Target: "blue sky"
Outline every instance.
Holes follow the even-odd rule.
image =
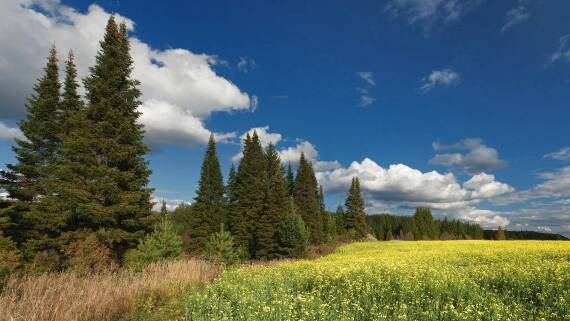
[[[490,229],[502,224],[513,230],[528,229],[570,234],[570,148],[570,68],[570,1],[519,0],[505,1],[475,0],[305,1],[251,1],[238,3],[226,1],[136,1],[15,1],[0,1],[0,138],[0,163],[12,162],[11,141],[18,134],[14,123],[25,114],[23,103],[42,67],[48,47],[55,42],[63,58],[68,49],[76,50],[81,76],[86,74],[107,16],[113,12],[128,22],[134,43],[135,77],[141,80],[143,93],[143,122],[147,128],[147,140],[155,150],[149,157],[156,198],[167,198],[174,206],[179,200],[192,201],[208,133],[217,133],[221,161],[226,173],[239,151],[239,136],[256,127],[264,140],[276,143],[283,159],[294,162],[302,149],[312,157],[330,209],[341,203],[352,176],[360,176],[370,212],[410,213],[415,206],[431,206],[437,214],[478,222]]]

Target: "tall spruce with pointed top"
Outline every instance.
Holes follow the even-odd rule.
[[[226,207],[225,188],[219,160],[217,155],[215,138],[211,134],[201,169],[201,176],[198,184],[198,188],[193,206],[193,214],[190,220],[188,232],[190,250],[200,253],[204,250],[206,244],[211,234],[215,233],[219,230],[220,224],[224,222],[227,208]]]
[[[294,195],[295,185],[295,177],[294,177],[291,165],[291,163],[288,163],[286,175],[286,183],[288,194],[288,195],[292,197]]]
[[[33,89],[34,93],[28,100],[26,105],[27,113],[26,118],[19,122],[19,127],[25,138],[17,138],[13,147],[17,163],[7,165],[8,170],[1,172],[1,187],[7,191],[10,198],[29,203],[36,197],[45,193],[44,189],[41,185],[42,178],[46,176],[47,165],[54,160],[58,146],[58,127],[57,112],[60,100],[60,89],[57,53],[56,49],[52,46],[42,77],[38,79]]]
[[[7,165],[7,170],[0,172],[0,188],[6,190],[11,201],[0,209],[0,217],[10,222],[6,235],[12,236],[13,240],[20,243],[30,239],[36,240],[44,237],[45,226],[55,223],[57,219],[45,215],[39,216],[30,214],[30,206],[41,196],[46,195],[47,181],[49,174],[48,166],[56,159],[58,140],[59,123],[57,117],[60,99],[60,89],[57,54],[55,47],[51,48],[43,74],[38,80],[33,89],[33,93],[26,103],[27,115],[19,124],[24,137],[16,139],[13,148],[17,162]],[[27,255],[34,255],[29,250]]]
[[[255,221],[257,225],[256,230],[256,247],[255,258],[275,258],[279,256],[279,248],[276,231],[278,224],[284,220],[289,202],[287,188],[283,178],[283,173],[279,156],[271,142],[266,149],[266,172],[265,177],[267,186],[265,192],[264,208],[260,213],[259,218]]]
[[[354,230],[356,238],[364,238],[366,235],[366,219],[364,209],[364,201],[361,194],[359,179],[355,176],[352,180],[351,185],[348,196],[345,203],[346,209],[346,227],[348,231]]]
[[[265,191],[267,187],[265,177],[265,155],[258,136],[255,131],[252,136],[246,135],[243,147],[243,156],[241,160],[236,174],[234,194],[236,204],[232,204],[229,220],[230,224],[230,230],[236,241],[237,246],[245,249],[253,258],[255,255],[256,243],[256,222],[264,208]]]
[[[70,51],[66,62],[65,77],[63,89],[62,99],[60,104],[59,113],[60,130],[59,133],[61,144],[66,134],[67,136],[76,126],[77,121],[76,118],[82,116],[78,114],[83,112],[84,104],[78,92],[79,85],[77,79],[77,69],[75,63],[75,58],[72,50]]]
[[[323,236],[322,217],[318,197],[317,181],[311,164],[305,157],[303,153],[301,153],[300,160],[295,183],[294,199],[297,213],[299,213],[303,219],[310,235],[310,240],[312,244],[320,244],[323,240]]]
[[[84,238],[90,234],[95,233],[101,241],[108,245],[117,259],[121,258],[126,250],[135,246],[140,238],[152,228],[151,210],[152,204],[150,198],[151,190],[148,186],[150,171],[144,157],[150,149],[143,143],[144,129],[137,121],[140,114],[137,109],[140,104],[139,98],[141,94],[137,87],[139,83],[131,78],[133,61],[130,55],[128,35],[125,24],[118,25],[112,16],[108,21],[105,34],[96,57],[95,65],[90,68],[90,76],[84,80],[87,101],[86,108],[75,117],[70,131],[64,136],[57,176],[59,178],[56,202],[51,206],[64,214],[68,223],[69,229],[64,237],[69,240]]]
[[[168,211],[166,202],[163,198],[160,211],[161,215],[163,218],[167,216],[168,215]]]

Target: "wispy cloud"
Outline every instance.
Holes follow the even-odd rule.
[[[547,154],[543,157],[548,158],[559,160],[570,160],[570,147],[566,147],[559,150],[559,151]]]
[[[547,65],[552,64],[559,61],[563,61],[570,62],[570,34],[566,34],[566,35],[560,37],[558,49],[553,53],[550,56],[547,62]]]
[[[519,5],[512,9],[507,12],[505,18],[505,23],[500,31],[504,32],[518,24],[519,24],[529,19],[531,16],[530,12],[524,4],[523,1],[519,0]]]
[[[392,0],[385,6],[384,11],[395,19],[402,17],[406,18],[410,25],[420,25],[427,35],[436,27],[450,24],[458,21],[464,16],[480,4],[484,0]]]
[[[434,70],[429,76],[422,78],[422,85],[420,89],[424,92],[427,92],[439,86],[448,87],[455,86],[461,83],[462,79],[460,74],[456,72],[451,69],[445,69],[441,70]]]
[[[257,65],[255,60],[247,57],[240,57],[238,62],[237,64],[237,68],[241,71],[246,73],[257,68]]]
[[[359,72],[357,73],[359,77],[371,86],[375,86],[376,84],[374,77],[374,74],[371,72]]]
[[[373,104],[376,99],[369,93],[369,89],[375,86],[376,82],[374,77],[374,73],[369,71],[362,71],[357,73],[358,77],[364,82],[363,86],[356,87],[356,91],[360,94],[359,99],[359,103],[361,107],[367,107]]]

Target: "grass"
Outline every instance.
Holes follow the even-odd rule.
[[[257,267],[243,267],[223,272],[221,276],[198,291],[193,291],[169,304],[169,309],[177,312],[169,319],[198,321],[203,320],[396,320],[570,320],[570,242],[552,241],[427,241],[423,242],[381,242],[357,243],[341,247],[334,254],[314,260],[304,260]],[[139,320],[167,320],[161,314],[141,312]]]
[[[192,260],[183,260],[151,265],[139,274],[125,270],[100,274],[82,275],[70,272],[34,275],[13,276],[0,296],[0,321],[110,321],[127,320],[133,317],[135,306],[148,307],[152,305],[165,305],[165,300],[179,293],[186,293],[212,279],[217,275],[218,269],[202,261]]]

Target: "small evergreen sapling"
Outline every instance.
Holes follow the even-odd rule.
[[[175,230],[172,223],[167,219],[163,219],[154,231],[140,242],[135,250],[128,251],[125,259],[126,265],[135,270],[140,270],[146,265],[163,260],[176,259],[182,257],[182,240]]]
[[[224,230],[224,225],[220,223],[220,231],[211,235],[209,241],[206,245],[204,256],[207,261],[217,264],[230,265],[239,262],[240,258],[239,251],[236,250],[234,246],[234,241],[232,236],[229,232]]]

